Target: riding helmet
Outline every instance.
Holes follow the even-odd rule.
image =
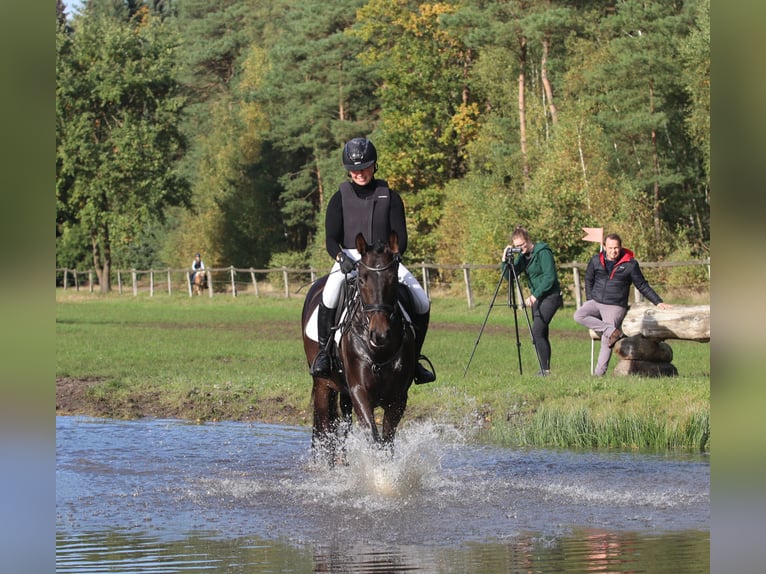
[[[377,152],[375,147],[371,141],[366,138],[354,138],[347,142],[344,147],[342,157],[342,161],[344,168],[348,171],[359,171],[367,168],[377,162]]]

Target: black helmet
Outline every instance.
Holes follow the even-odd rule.
[[[343,150],[342,161],[344,168],[348,171],[359,171],[367,168],[376,163],[377,159],[377,153],[375,148],[371,141],[365,138],[354,138],[346,143]]]

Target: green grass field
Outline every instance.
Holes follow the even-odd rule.
[[[551,376],[541,378],[524,311],[517,311],[523,376],[520,372],[512,309],[498,303],[490,312],[484,331],[476,344],[490,297],[469,310],[464,299],[436,298],[432,304],[431,326],[424,350],[437,369],[436,383],[412,387],[404,422],[427,419],[456,426],[476,440],[519,446],[580,448],[675,449],[710,450],[710,345],[670,340],[678,378],[590,377],[590,341],[587,331],[572,321],[573,306],[560,310],[552,322],[551,337],[553,352]],[[310,381],[300,333],[301,298],[218,297],[85,295],[56,290],[56,380],[94,380],[75,412],[115,417],[158,416],[200,420],[258,420],[310,425]],[[465,377],[464,371],[475,346],[475,354]]]

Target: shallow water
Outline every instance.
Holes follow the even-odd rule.
[[[57,572],[585,572],[709,572],[709,459],[704,455],[665,455],[496,448],[471,444],[454,431],[427,424],[407,424],[401,429],[394,458],[390,461],[353,435],[349,445],[349,466],[331,471],[313,464],[310,454],[310,428],[242,423],[193,424],[174,420],[121,421],[57,416]]]

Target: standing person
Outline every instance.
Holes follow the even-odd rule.
[[[622,247],[622,240],[618,234],[610,233],[605,238],[604,249],[590,259],[586,269],[585,279],[586,301],[574,314],[574,321],[592,330],[601,336],[601,347],[594,374],[599,377],[606,373],[614,344],[624,336],[621,328],[622,322],[629,308],[629,292],[631,284],[646,298],[661,309],[670,308],[653,289],[643,275],[638,262],[631,250]]]
[[[542,371],[537,374],[544,376],[550,374],[551,348],[549,337],[549,325],[556,311],[563,306],[563,299],[555,265],[555,259],[549,246],[543,242],[532,243],[528,230],[518,225],[511,234],[511,243],[503,250],[503,275],[511,281],[508,263],[508,252],[518,253],[513,264],[517,274],[526,273],[530,294],[525,300],[525,304],[532,308],[533,321],[532,326],[533,343],[536,349]]]
[[[189,275],[191,283],[193,284],[197,273],[205,270],[205,266],[203,261],[202,261],[200,253],[196,253],[193,261],[191,266],[192,270]]]
[[[312,366],[312,374],[328,376],[331,370],[331,363],[327,348],[345,276],[353,271],[360,255],[354,247],[357,234],[361,232],[370,245],[378,241],[387,242],[391,230],[398,234],[399,254],[404,255],[408,240],[403,203],[399,194],[389,188],[384,180],[373,178],[377,168],[377,152],[372,142],[365,138],[355,138],[345,143],[342,154],[342,162],[351,180],[343,182],[328,203],[325,225],[326,237],[326,249],[334,263],[326,282],[318,309],[318,339],[320,350]],[[419,283],[400,261],[398,268],[399,281],[409,289],[414,306],[412,319],[415,330],[417,352],[420,357],[430,318],[430,301]],[[416,369],[415,383],[420,384],[434,382],[436,375],[418,363]]]

